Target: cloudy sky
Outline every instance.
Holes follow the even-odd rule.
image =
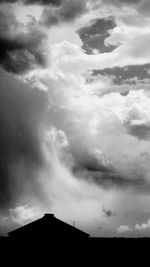
[[[93,236],[100,236],[107,237],[118,236],[133,237],[150,236],[150,94],[149,90],[150,78],[150,0],[17,0],[3,0],[0,4],[0,235],[5,233],[40,217],[46,212],[53,213],[59,218],[71,224],[75,221],[76,227],[88,232]]]

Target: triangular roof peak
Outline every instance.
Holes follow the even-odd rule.
[[[48,217],[52,218],[50,217],[55,217],[54,214],[50,213],[46,213],[45,212],[44,217],[48,218]]]
[[[52,234],[57,234],[57,230],[60,234],[71,235],[77,235],[88,236],[90,235],[77,228],[55,217],[54,214],[49,213],[45,213],[43,217],[36,220],[19,228],[8,233],[8,236],[21,235],[25,233],[26,234],[30,233],[33,234],[33,231],[39,234],[39,233],[43,233],[46,231],[47,231]]]

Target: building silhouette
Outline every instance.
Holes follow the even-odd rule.
[[[0,237],[0,253],[1,259],[3,259],[6,265],[7,260],[11,260],[11,265],[18,263],[18,266],[22,265],[29,266],[33,263],[33,266],[39,265],[43,266],[47,265],[51,266],[53,261],[55,265],[63,265],[67,266],[73,265],[78,266],[79,264],[95,266],[93,260],[97,255],[99,263],[107,261],[111,260],[111,264],[113,258],[109,256],[114,247],[115,251],[114,256],[117,250],[120,256],[123,251],[124,254],[123,245],[125,245],[125,249],[130,245],[128,239],[134,248],[137,239],[111,238],[96,238],[90,237],[90,235],[78,229],[74,226],[72,226],[58,219],[52,214],[45,214],[43,217],[37,220],[17,229],[8,233],[7,237]],[[143,244],[144,239],[139,239],[138,244]],[[89,260],[91,256],[91,262]],[[122,257],[124,260],[124,255]]]
[[[90,235],[86,233],[62,221],[58,219],[53,215],[55,214],[45,214],[43,217],[37,220],[17,229],[8,233],[8,239],[11,240],[26,241],[30,242],[43,241],[49,240],[53,241],[58,240],[62,241],[68,239],[87,239]]]

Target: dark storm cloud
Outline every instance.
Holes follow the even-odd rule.
[[[62,4],[60,7],[54,8],[46,8],[43,13],[42,19],[42,23],[48,26],[54,25],[60,23],[69,22],[74,20],[85,12],[86,12],[86,2],[85,0],[79,1],[81,0],[62,0]]]
[[[127,130],[129,134],[134,136],[138,138],[140,140],[150,140],[150,125],[143,125],[145,124],[141,125],[143,124],[139,125],[135,125],[129,124],[127,126]]]
[[[103,212],[106,217],[109,217],[116,216],[116,214],[110,210],[108,210],[103,207]]]
[[[128,5],[133,4],[137,4],[143,1],[141,0],[120,0],[118,1],[124,4],[130,4]]]
[[[62,0],[23,0],[24,3],[29,5],[34,4],[47,5],[60,6],[62,2]]]
[[[15,3],[18,2],[18,0],[1,0],[1,2],[0,3]],[[20,1],[20,0],[19,1]]]
[[[149,194],[150,190],[150,184],[145,178],[145,174],[143,173],[131,174],[131,175],[119,173],[117,170],[112,171],[112,173],[111,170],[107,172],[97,172],[99,171],[87,172],[87,174],[88,180],[92,180],[91,179],[100,186],[106,189],[115,188],[135,190],[140,193]]]
[[[89,157],[87,161],[87,156],[85,159],[81,160],[75,159],[75,165],[73,168],[73,174],[80,179],[86,179],[86,181],[92,182],[92,181],[102,188],[108,190],[112,188],[135,190],[140,193],[147,194],[149,194],[150,190],[150,184],[146,179],[144,170],[139,170],[137,165],[133,171],[124,173],[120,171],[115,167],[110,165],[106,166],[105,166],[100,163],[99,164],[95,158],[95,163],[94,161],[94,157],[92,158]]]
[[[62,0],[1,0],[1,3],[17,3],[15,2],[22,3],[28,5],[38,4],[41,5],[50,5],[57,6],[61,5]]]
[[[98,158],[94,154],[90,154],[85,151],[80,154],[81,153],[75,153],[77,152],[73,149],[72,151],[70,148],[70,152],[73,157],[75,165],[74,163],[73,171],[75,172],[75,173],[79,171],[77,170],[85,170],[90,173],[96,172],[101,173],[105,173],[112,172],[113,170],[113,166],[110,165],[112,164],[105,165],[104,166],[103,161]]]
[[[101,53],[113,51],[116,46],[106,46],[105,43],[105,39],[109,37],[110,36],[109,31],[114,28],[115,28],[116,25],[113,19],[114,18],[109,18],[105,19],[101,18],[103,19],[98,19],[93,21],[92,25],[82,28],[78,31],[78,33],[80,37],[83,42],[84,43],[83,48],[87,54],[91,54],[95,53],[92,51],[96,50]]]
[[[102,3],[105,4],[120,5],[120,4],[125,5],[136,5],[140,3],[142,3],[143,0],[102,0]]]
[[[25,4],[34,4],[49,5],[54,5],[58,6],[64,1],[68,1],[66,0],[1,0],[1,3],[10,3],[23,2]],[[118,3],[120,2],[124,4],[137,4],[143,1],[141,0],[115,0],[115,3],[118,2]],[[113,0],[106,0],[103,2],[109,3],[114,2]],[[82,2],[81,0],[80,2]],[[78,2],[79,4],[79,1]]]
[[[79,179],[81,179],[81,177],[87,181],[96,183],[99,186],[107,190],[114,188],[127,189],[131,189],[142,192],[150,192],[150,185],[145,178],[145,173],[143,170],[139,170],[137,165],[136,167],[135,165],[135,169],[128,172],[119,171],[117,168],[109,163],[104,165],[102,160],[101,162],[97,157],[93,155],[85,154],[81,156],[76,155],[72,150],[71,152],[74,159],[74,165],[72,169],[73,172],[75,176]]]
[[[5,208],[5,206],[13,202],[18,195],[25,190],[24,186],[27,181],[24,181],[24,176],[23,169],[19,178],[15,173],[16,168],[12,172],[13,166],[19,166],[20,168],[23,163],[26,167],[26,179],[30,181],[31,188],[33,184],[32,177],[32,171],[38,169],[43,163],[43,158],[41,146],[41,141],[40,137],[42,129],[42,125],[44,125],[44,118],[47,106],[46,93],[38,90],[33,90],[21,82],[15,80],[10,74],[6,74],[0,69],[0,138],[0,208]]]
[[[127,174],[125,174],[117,169],[117,168],[110,164],[105,165],[101,162],[93,155],[88,155],[76,156],[73,152],[72,154],[74,159],[73,173],[80,179],[81,177],[85,179],[90,182],[92,181],[101,187],[105,189],[116,188],[132,188],[138,190],[145,191],[145,185],[147,185],[147,183],[144,178],[144,173],[139,173],[135,171],[133,175],[133,173]],[[150,190],[150,183],[148,187],[146,188]]]
[[[92,76],[96,76],[100,74],[100,75],[111,76],[113,80],[114,83],[118,85],[121,85],[125,83],[128,84],[135,84],[145,79],[149,79],[150,78],[150,74],[148,70],[150,69],[150,64],[144,64],[146,65],[128,66],[122,68],[120,67],[108,68],[101,70],[93,70],[92,72]],[[132,78],[137,77],[137,81],[132,79]]]
[[[17,22],[15,17],[12,13],[8,12],[8,13],[1,10],[0,13],[0,64],[8,71],[15,73],[22,73],[33,68],[35,65],[42,66],[45,64],[45,60],[43,48],[43,43],[47,36],[35,25],[30,25],[30,26],[26,33],[21,30],[23,26]]]

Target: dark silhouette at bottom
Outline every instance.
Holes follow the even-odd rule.
[[[115,255],[115,263],[117,258],[116,255],[120,255],[125,260],[127,254],[132,257],[133,253],[133,248],[138,247],[136,254],[145,243],[145,239],[105,238],[93,238],[88,234],[58,219],[52,214],[45,214],[43,217],[35,221],[8,233],[8,236],[0,238],[0,259],[5,259],[5,267],[8,259],[11,261],[11,267],[14,264],[20,266],[31,266],[32,263],[35,266],[41,263],[41,267],[47,265],[47,260],[49,265],[53,266],[52,261],[57,265],[69,264],[69,266],[75,265],[78,266],[82,264],[85,266],[88,264],[95,267],[94,259],[98,260],[99,264],[103,261],[107,262],[112,261],[111,254],[114,251],[113,255]],[[130,245],[132,248],[130,251],[129,247]],[[148,243],[149,243],[149,239],[147,239]],[[149,244],[148,244],[147,248],[149,248]]]
[[[17,241],[21,240],[33,242],[41,241],[43,240],[44,241],[49,240],[47,241],[53,240],[54,241],[59,239],[60,241],[66,239],[86,239],[90,236],[86,233],[58,219],[53,215],[55,214],[45,214],[43,217],[35,221],[8,233],[8,239],[13,241],[13,240]]]

